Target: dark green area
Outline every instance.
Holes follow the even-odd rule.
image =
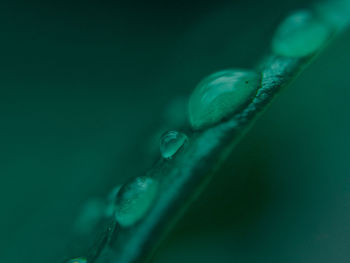
[[[0,262],[58,262],[70,244],[71,228],[82,204],[91,197],[104,195],[117,184],[132,176],[142,174],[150,164],[146,154],[147,140],[164,121],[163,113],[165,106],[178,96],[188,95],[200,79],[213,71],[230,67],[251,67],[269,46],[271,36],[279,21],[291,10],[307,5],[306,1],[271,1],[201,2],[186,3],[136,2],[113,3],[101,2],[37,2],[2,1],[0,5],[1,58],[0,67],[0,106],[1,124],[0,199],[3,210],[0,221]],[[228,163],[221,170],[207,190],[180,223],[154,262],[317,262],[349,262],[350,220],[350,188],[348,159],[349,153],[349,87],[348,72],[350,55],[349,48],[350,39],[348,34],[337,40],[295,84],[283,93],[239,145]]]

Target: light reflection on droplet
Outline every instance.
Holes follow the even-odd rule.
[[[163,158],[168,159],[172,158],[179,150],[185,143],[188,139],[186,135],[183,133],[176,131],[168,131],[161,136],[160,143],[160,151]]]
[[[229,69],[212,74],[201,81],[192,93],[189,103],[189,117],[191,125],[194,129],[198,129],[218,123],[224,118],[240,109],[252,99],[260,85],[261,78],[260,74],[249,70],[233,69]]]

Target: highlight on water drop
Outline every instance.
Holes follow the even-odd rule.
[[[143,218],[150,208],[154,201],[157,195],[158,189],[158,183],[156,180],[146,176],[141,176],[133,179],[121,187],[120,191],[118,193],[115,201],[116,203],[115,217],[117,221],[121,226],[126,227],[130,226],[136,223]]]
[[[213,74],[207,77],[199,83],[193,92],[190,98],[188,107],[190,123],[194,129],[200,129],[204,127],[216,124],[229,115],[239,110],[251,101],[261,84],[261,75],[251,70],[233,69],[228,69]]]
[[[301,57],[313,54],[315,52],[321,48],[327,41],[331,34],[331,28],[329,25],[314,14],[306,10],[302,10],[292,14],[283,21],[275,33],[272,43],[272,50],[278,55],[290,57]]]
[[[177,131],[169,131],[164,133],[161,137],[160,142],[160,151],[163,158],[167,159],[171,159],[179,150],[186,142],[188,138],[185,134]]]

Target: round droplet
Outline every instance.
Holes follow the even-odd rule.
[[[158,182],[151,178],[146,176],[142,176],[133,179],[128,183],[122,186],[116,197],[116,208],[115,215],[116,219],[120,225],[125,227],[130,226],[134,224],[142,218],[147,212],[151,206],[157,194],[158,186]]]
[[[71,259],[66,262],[68,263],[87,263],[87,259],[85,258],[74,258],[76,259]]]
[[[191,125],[194,129],[198,129],[218,123],[224,118],[233,113],[239,110],[251,100],[256,93],[258,87],[260,86],[261,76],[253,71],[234,69],[230,69],[215,73],[207,77],[198,84],[191,96],[189,103],[189,117]]]
[[[331,30],[329,26],[317,17],[308,11],[302,10],[291,15],[284,21],[282,23],[277,30],[273,39],[272,46],[274,52],[279,55],[290,57],[301,57],[309,55],[315,52],[324,45],[330,36]]]
[[[177,152],[185,143],[188,139],[186,135],[182,133],[175,131],[168,131],[161,136],[160,143],[160,151],[163,158],[169,159],[173,157]]]

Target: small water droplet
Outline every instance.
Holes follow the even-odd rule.
[[[160,151],[163,158],[169,159],[173,157],[176,153],[185,143],[188,139],[186,135],[183,133],[176,131],[168,131],[161,136],[160,143]]]
[[[87,263],[87,259],[85,258],[81,258],[83,257],[79,258],[76,258],[68,260],[67,263]]]
[[[130,226],[134,224],[138,221],[144,216],[151,206],[157,194],[158,186],[158,182],[151,178],[144,176],[134,178],[134,179],[122,186],[116,197],[116,210],[115,215],[116,219],[120,225],[126,227]]]
[[[260,75],[253,71],[234,69],[229,69],[212,74],[201,81],[192,93],[189,103],[189,117],[191,124],[194,129],[199,129],[211,125],[216,124],[224,118],[242,108],[255,94],[257,89],[260,85],[261,79]]]
[[[276,31],[272,44],[273,51],[278,55],[290,57],[300,57],[309,55],[315,52],[324,45],[330,36],[331,31],[329,26],[313,14],[305,10],[301,10],[292,14],[283,21]]]

